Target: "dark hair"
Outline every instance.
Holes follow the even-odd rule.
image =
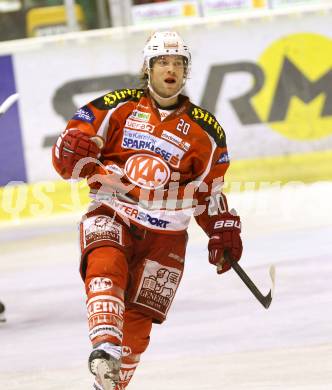
[[[140,71],[139,74],[139,83],[138,88],[142,89],[146,89],[148,86],[148,76],[146,72],[146,68],[143,66]]]

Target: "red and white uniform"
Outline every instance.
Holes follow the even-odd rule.
[[[190,102],[188,98],[181,96],[179,107],[162,120],[158,109],[155,104],[143,90],[125,89],[111,92],[79,109],[73,118],[68,124],[67,129],[76,128],[92,136],[97,135],[103,138],[105,145],[102,151],[101,162],[90,179],[91,195],[98,201],[108,206],[124,217],[130,219],[133,223],[161,233],[174,233],[183,231],[187,228],[195,199],[201,202],[210,195],[212,183],[219,188],[229,164],[224,131],[213,115]],[[126,192],[126,197],[114,196],[112,182],[118,178],[123,183],[122,192]],[[197,219],[203,228],[206,221],[206,211]],[[59,167],[58,172],[66,177]]]
[[[182,276],[187,239],[186,230],[193,212],[197,221],[204,230],[208,224],[211,211],[217,212],[218,202],[210,202],[210,196],[220,194],[221,186],[229,162],[224,131],[213,115],[207,111],[193,104],[184,96],[179,97],[179,105],[172,110],[160,110],[144,89],[124,89],[110,92],[79,109],[67,125],[67,129],[75,128],[91,136],[98,136],[103,139],[104,145],[94,171],[88,178],[91,196],[93,200],[91,209],[84,217],[81,224],[81,246],[82,254],[81,273],[86,286],[90,336],[93,345],[107,341],[123,346],[124,351],[118,389],[126,388],[142,353],[148,345],[152,322],[164,322]],[[55,156],[55,146],[53,150],[53,161],[55,167],[62,177],[69,178],[70,174],[59,165]]]

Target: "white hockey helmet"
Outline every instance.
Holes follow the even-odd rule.
[[[179,95],[183,90],[190,71],[191,59],[191,55],[189,49],[177,32],[173,31],[164,31],[160,32],[154,32],[148,40],[143,50],[144,63],[143,68],[148,80],[148,88],[153,94],[158,96],[162,100],[167,101]],[[152,67],[151,59],[161,56],[165,56],[166,55],[179,55],[184,57],[185,63],[185,73],[181,87],[174,95],[167,98],[163,98],[156,92],[151,84],[151,76],[150,72]]]
[[[189,67],[191,60],[191,55],[188,46],[184,42],[177,32],[173,31],[163,31],[161,32],[154,32],[150,37],[145,46],[143,51],[144,63],[144,68],[150,68],[151,66],[150,60],[155,57],[166,55],[180,55],[186,58],[186,66]]]

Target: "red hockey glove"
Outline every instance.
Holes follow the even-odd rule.
[[[217,273],[220,274],[226,272],[231,268],[230,264],[225,261],[224,256],[225,250],[233,261],[239,261],[242,254],[242,241],[240,236],[241,230],[241,226],[240,217],[232,215],[229,211],[215,216],[211,217],[210,222],[207,228],[207,232],[210,238],[208,246],[209,254],[209,262],[217,266]]]
[[[97,159],[100,154],[100,149],[94,141],[86,134],[77,129],[71,129],[63,131],[53,148],[53,158],[54,164],[61,175],[66,178],[71,177],[74,168],[76,164],[80,159],[88,157]],[[79,174],[80,177],[86,177],[94,171],[95,164],[92,162],[85,164]]]

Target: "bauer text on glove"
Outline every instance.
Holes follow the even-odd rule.
[[[239,261],[242,254],[242,241],[240,236],[241,230],[241,226],[240,217],[232,215],[230,212],[226,212],[212,217],[206,231],[210,237],[208,246],[209,254],[209,262],[217,266],[219,274],[226,272],[231,268],[230,264],[224,258],[226,252],[233,261]]]

